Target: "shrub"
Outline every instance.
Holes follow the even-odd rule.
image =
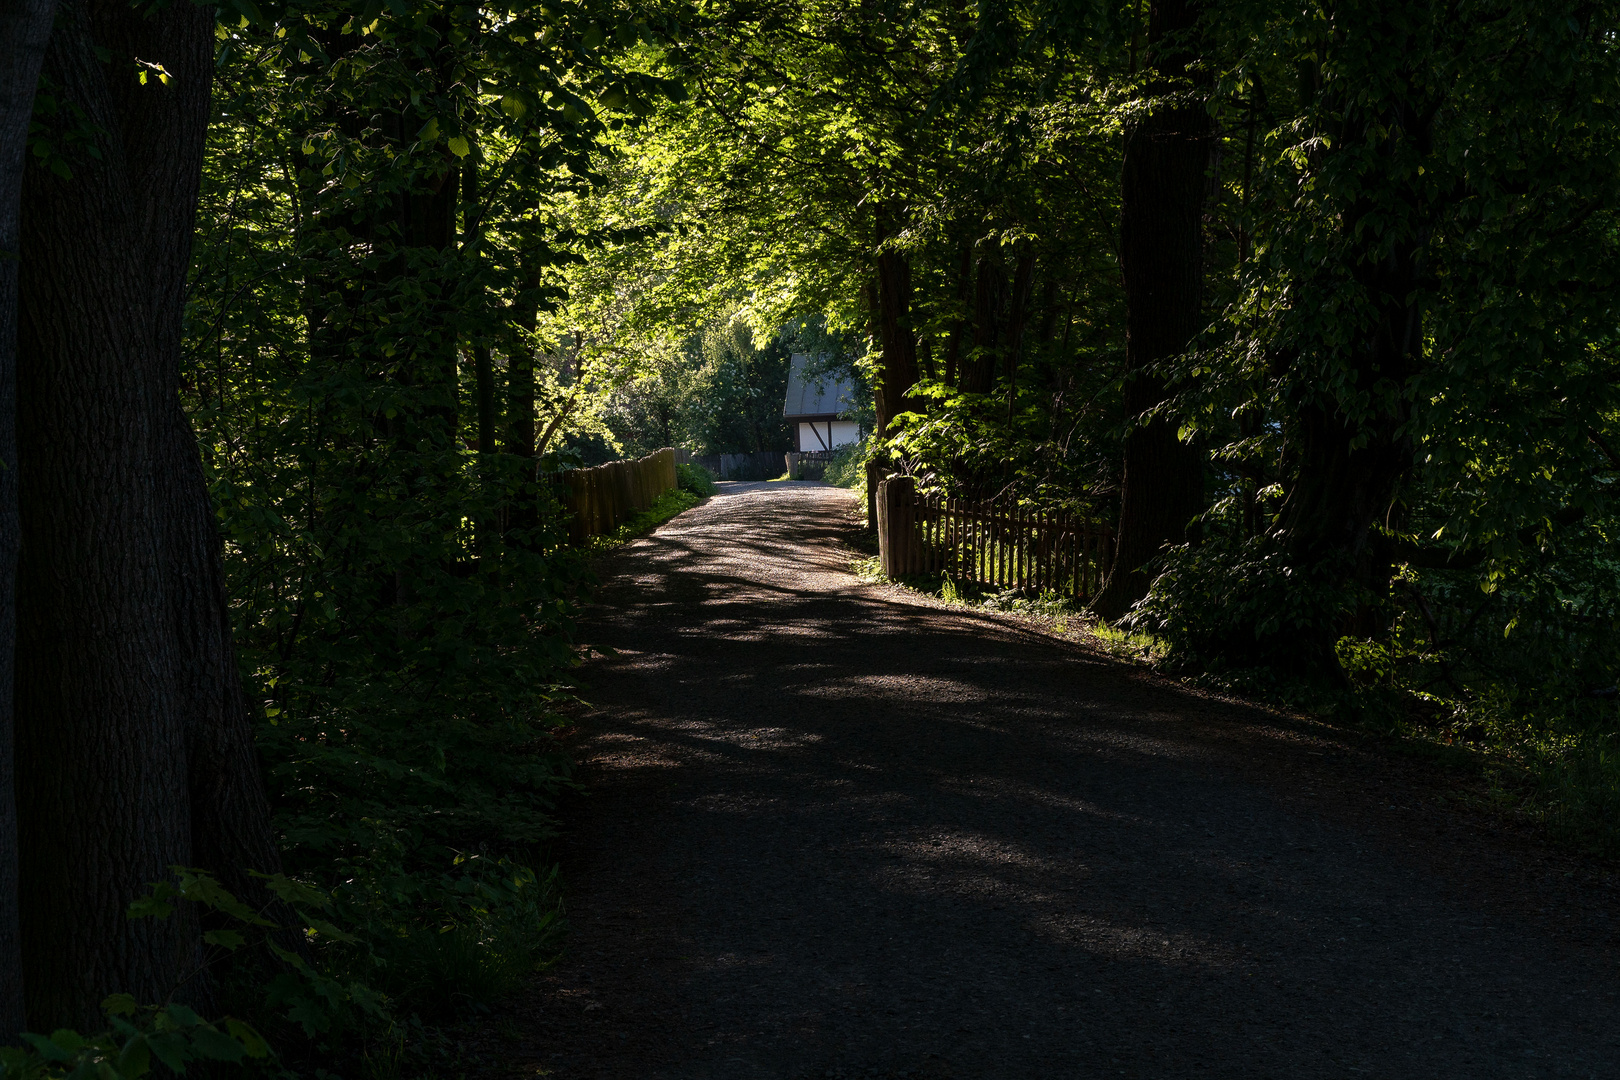
[[[680,489],[702,497],[714,495],[716,488],[713,477],[703,465],[694,462],[677,465],[677,482]]]
[[[836,449],[824,475],[825,482],[839,487],[856,489],[864,487],[866,479],[866,466],[869,438]]]
[[[1199,545],[1186,544],[1167,550],[1148,592],[1121,621],[1120,628],[1135,634],[1148,634],[1164,647],[1163,661],[1174,669],[1216,671],[1226,669],[1290,667],[1286,658],[1298,658],[1300,642],[1315,639],[1333,640],[1353,609],[1354,598],[1329,567],[1295,566],[1272,537],[1262,536],[1244,540],[1219,535]]]

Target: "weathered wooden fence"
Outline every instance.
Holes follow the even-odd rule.
[[[667,491],[676,486],[676,450],[665,448],[638,459],[615,461],[596,467],[571,470],[560,475],[561,499],[568,517],[570,543],[582,543],[590,537],[611,533],[639,511],[649,508]]]
[[[821,480],[825,478],[826,469],[834,457],[834,451],[802,451],[785,453],[785,461],[788,478],[792,480]]]
[[[972,502],[917,495],[912,478],[901,476],[881,481],[877,495],[877,525],[883,574],[894,579],[909,574],[937,572],[955,580],[1036,593],[1053,592],[1079,601],[1093,596],[1108,573],[1112,549],[1112,529],[1061,513],[1019,506],[1011,502]]]
[[[734,454],[694,455],[690,460],[703,466],[718,480],[774,480],[783,475],[786,464],[784,454],[778,451],[766,451],[756,453]]]

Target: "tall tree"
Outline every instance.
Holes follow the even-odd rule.
[[[185,910],[167,920],[128,920],[124,908],[176,864],[203,866],[244,896],[256,895],[247,870],[274,871],[279,863],[230,637],[217,536],[194,437],[178,397],[182,318],[214,58],[214,22],[208,10],[182,2],[144,11],[113,0],[67,0],[58,13],[43,68],[55,100],[63,168],[28,170],[22,202],[18,439],[22,552],[19,570],[16,699],[22,950],[29,1027],[98,1026],[98,1003],[113,988],[158,1001],[173,992],[205,1002],[210,991],[193,979],[201,946],[196,917]]]
[[[1121,259],[1126,295],[1126,367],[1123,410],[1134,425],[1125,438],[1123,478],[1114,568],[1092,607],[1104,620],[1117,618],[1146,593],[1150,580],[1143,567],[1167,545],[1183,541],[1190,520],[1203,506],[1203,463],[1199,453],[1179,439],[1176,418],[1148,413],[1166,404],[1171,392],[1160,366],[1185,351],[1202,324],[1202,219],[1210,156],[1210,122],[1203,96],[1188,78],[1200,13],[1195,0],[1153,0],[1149,14],[1147,62],[1153,74],[1145,90],[1150,100],[1144,114],[1126,125],[1122,180]]]
[[[18,909],[17,823],[14,785],[13,682],[16,627],[16,570],[19,552],[19,535],[16,439],[16,367],[19,266],[19,215],[28,135],[43,58],[55,10],[55,0],[13,0],[0,6],[0,1044],[12,1044],[22,1029],[24,1016]]]

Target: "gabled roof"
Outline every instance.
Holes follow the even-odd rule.
[[[805,372],[812,359],[809,354],[797,353],[791,356],[791,367],[787,386],[784,416],[788,418],[811,416],[834,416],[854,407],[854,395],[849,379],[837,380],[825,373],[810,376],[807,381]]]

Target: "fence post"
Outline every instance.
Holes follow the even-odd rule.
[[[867,515],[867,527],[869,531],[879,529],[878,515],[879,511],[878,488],[881,482],[881,468],[877,462],[869,459],[866,463]]]
[[[615,487],[618,512],[616,516],[615,528],[627,522],[634,512],[634,500],[633,477],[630,463],[623,461],[615,463]]]
[[[591,503],[591,531],[593,535],[601,535],[610,530],[607,521],[609,508],[606,501],[603,483],[606,471],[600,466],[589,469],[589,496]]]
[[[897,578],[911,571],[912,557],[915,547],[912,524],[912,504],[914,500],[914,482],[910,476],[896,476],[880,482],[876,491],[877,519],[880,553],[880,564],[885,577]]]
[[[567,507],[569,517],[567,525],[569,541],[574,544],[582,544],[590,535],[590,525],[589,514],[590,510],[588,485],[584,470],[575,469],[566,474],[568,486]]]

